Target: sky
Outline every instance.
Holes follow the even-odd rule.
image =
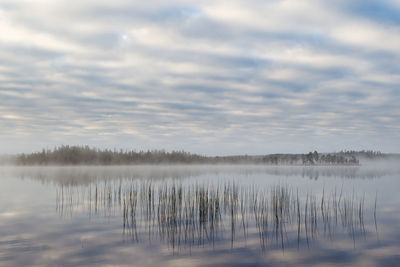
[[[208,155],[290,153],[301,153],[316,150],[323,152],[370,149],[385,152],[400,152],[400,0],[334,0],[281,0],[185,0],[153,1],[119,0],[0,0],[0,153],[30,152],[62,145],[88,145],[92,147],[143,150],[152,149],[181,150]]]

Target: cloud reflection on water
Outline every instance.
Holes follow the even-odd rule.
[[[374,266],[397,262],[396,254],[399,248],[399,236],[392,233],[399,219],[393,212],[399,206],[390,206],[391,213],[384,211],[386,201],[378,205],[379,243],[375,231],[373,214],[374,190],[367,191],[365,197],[365,231],[357,231],[353,237],[348,228],[342,226],[340,217],[337,228],[332,235],[324,231],[324,220],[321,216],[321,194],[323,189],[326,198],[332,204],[335,188],[337,199],[340,194],[340,186],[334,188],[328,183],[318,190],[306,191],[299,189],[302,215],[304,213],[306,197],[303,192],[309,192],[308,204],[314,198],[318,216],[317,232],[313,239],[309,232],[309,248],[305,236],[304,217],[302,217],[301,234],[298,247],[296,216],[285,222],[283,227],[284,247],[274,234],[274,220],[270,217],[268,246],[263,250],[261,245],[260,230],[254,222],[254,209],[247,208],[245,213],[249,220],[246,237],[242,228],[240,200],[236,205],[235,234],[234,243],[231,242],[231,209],[228,205],[222,216],[220,231],[214,240],[207,238],[190,246],[181,240],[181,245],[173,247],[170,241],[171,234],[177,234],[173,218],[165,226],[169,232],[161,240],[159,234],[157,196],[163,189],[170,200],[172,186],[187,188],[208,189],[208,196],[215,194],[219,184],[221,210],[224,204],[222,194],[225,185],[233,186],[232,181],[236,181],[237,193],[251,199],[249,192],[254,189],[253,177],[277,178],[270,184],[256,184],[259,198],[264,197],[271,201],[271,184],[280,190],[288,188],[293,201],[297,199],[295,186],[277,182],[287,174],[291,180],[311,184],[317,181],[302,178],[318,170],[324,184],[334,178],[347,176],[357,178],[356,183],[364,184],[371,180],[360,179],[362,170],[354,168],[332,171],[315,168],[292,168],[237,167],[217,166],[206,168],[197,166],[159,167],[104,168],[49,168],[47,174],[44,168],[12,170],[14,175],[10,183],[17,181],[28,186],[16,192],[16,197],[23,195],[30,200],[28,211],[0,220],[0,241],[1,261],[7,265],[23,265],[29,262],[39,265],[103,265],[114,264],[144,266],[177,266],[182,265],[211,266],[228,264],[234,266],[257,266],[345,264],[362,265],[368,262]],[[155,204],[152,216],[146,218],[146,197],[137,204],[137,229],[139,238],[135,240],[123,229],[124,207],[123,200],[129,201],[129,190],[135,185],[140,198],[142,189],[148,189],[149,184],[154,188]],[[364,193],[361,188],[356,188],[353,199],[351,189],[347,188],[354,179],[340,179],[338,184],[344,186],[343,198],[350,204],[353,200],[356,212]],[[101,203],[96,214],[94,206],[94,194],[96,186]],[[182,199],[199,199],[185,191]],[[202,227],[210,231],[210,221],[208,216]],[[173,212],[171,204],[167,202],[166,214]],[[334,213],[331,205],[330,221],[334,225]],[[61,214],[61,190],[65,196]],[[122,189],[120,202],[118,191],[120,184]],[[12,173],[3,169],[2,175]],[[383,175],[379,181],[388,181]],[[107,192],[111,193],[111,204],[109,200]],[[359,226],[358,212],[355,217]],[[149,239],[149,225],[152,226]],[[181,220],[178,215],[176,222]]]

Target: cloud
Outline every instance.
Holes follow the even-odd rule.
[[[2,152],[17,152],[34,150],[59,144],[86,144],[102,147],[149,149],[157,148],[180,149],[207,154],[301,152],[309,150],[372,149],[395,152],[399,144],[400,111],[399,100],[400,69],[397,63],[400,58],[400,21],[396,19],[400,8],[398,1],[363,1],[327,3],[319,0],[305,2],[291,1],[171,1],[167,2],[119,1],[11,1],[5,0],[0,5],[0,128]]]

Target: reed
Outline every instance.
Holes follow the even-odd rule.
[[[109,219],[115,219],[122,215],[122,232],[125,240],[131,240],[136,242],[155,241],[164,242],[174,250],[199,246],[222,244],[229,239],[232,249],[237,241],[257,237],[263,252],[270,246],[278,246],[282,249],[296,243],[298,248],[305,242],[308,248],[312,242],[318,239],[323,228],[323,236],[332,239],[335,232],[346,232],[355,243],[356,235],[366,236],[367,230],[365,223],[365,194],[359,197],[352,193],[350,198],[345,196],[342,187],[339,194],[336,189],[330,193],[323,189],[321,197],[308,191],[303,199],[298,189],[294,189],[287,185],[276,185],[262,190],[254,186],[245,186],[234,183],[212,184],[196,184],[186,185],[176,182],[155,183],[151,181],[138,182],[133,180],[106,182],[79,188],[64,186],[56,189],[56,211],[63,217],[72,216],[75,210],[81,210],[85,206],[90,218],[105,217]],[[373,204],[375,228],[377,232],[377,221],[376,217],[377,195]]]

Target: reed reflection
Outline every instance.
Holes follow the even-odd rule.
[[[162,182],[120,179],[95,183],[88,186],[59,186],[56,190],[56,210],[62,218],[66,218],[84,214],[92,221],[104,217],[111,221],[120,221],[123,240],[141,243],[146,242],[157,242],[168,245],[173,251],[208,245],[212,246],[219,245],[241,246],[257,239],[261,251],[265,251],[269,248],[280,248],[308,246],[321,237],[330,241],[336,238],[350,240],[356,247],[356,241],[365,239],[378,229],[376,213],[377,203],[377,195],[366,198],[365,194],[345,193],[342,187],[329,191],[324,190],[319,194],[311,192],[301,193],[297,189],[287,185],[276,185],[266,188],[259,188],[255,185],[239,185],[232,182],[213,184],[186,184],[179,182]],[[365,213],[370,214],[369,224],[365,223]]]

